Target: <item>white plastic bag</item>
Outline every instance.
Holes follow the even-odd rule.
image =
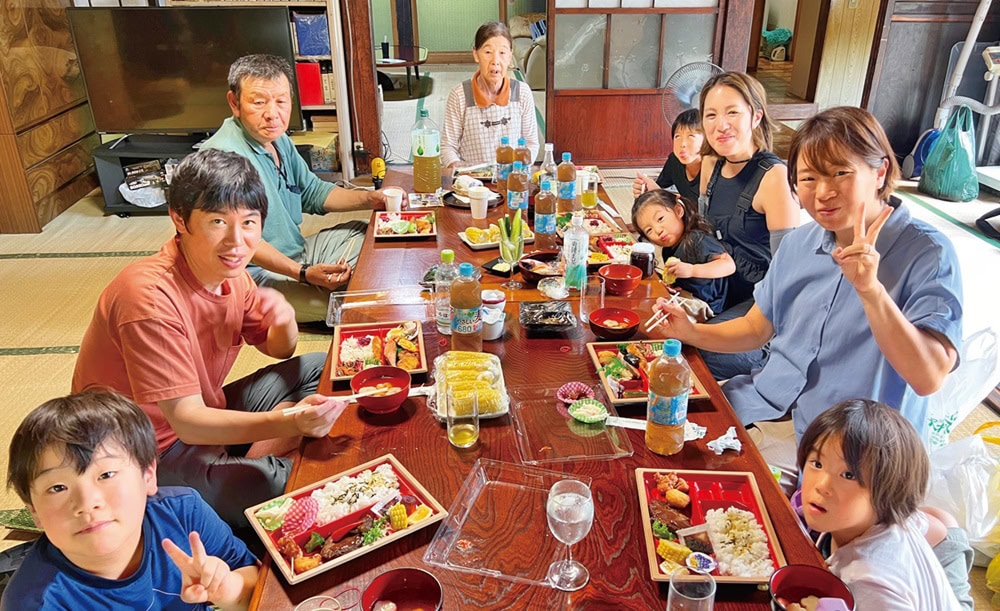
[[[996,332],[986,327],[963,340],[959,367],[947,376],[940,390],[930,396],[927,413],[929,437],[927,441],[930,452],[946,446],[951,431],[991,392],[997,381],[994,373],[997,369],[998,347]]]
[[[982,435],[974,435],[947,445],[933,452],[930,457],[932,467],[931,480],[926,503],[951,513],[967,533],[970,544],[975,551],[975,565],[986,566],[1000,551],[1000,465],[989,455]]]

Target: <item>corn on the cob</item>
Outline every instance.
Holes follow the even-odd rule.
[[[491,370],[465,370],[455,371],[448,369],[445,373],[444,377],[449,386],[465,383],[484,383],[488,385],[496,382],[498,378],[496,373]]]
[[[390,525],[395,532],[403,529],[407,526],[407,514],[405,506],[401,503],[397,503],[389,510],[388,514],[390,519]]]
[[[503,406],[500,394],[498,390],[486,387],[480,387],[478,390],[478,408],[480,414],[493,413],[501,410]],[[453,392],[452,396],[456,404],[454,407],[456,415],[466,415],[471,413],[472,400],[474,389],[469,391]]]
[[[691,554],[691,550],[684,545],[671,541],[665,539],[661,539],[656,550],[659,556],[668,561],[683,565],[687,557]]]

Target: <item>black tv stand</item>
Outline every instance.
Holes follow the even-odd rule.
[[[123,167],[143,161],[154,160],[180,159],[196,150],[192,147],[205,139],[205,133],[186,135],[133,134],[114,141],[103,144],[93,151],[93,155],[100,184],[104,195],[106,215],[116,214],[123,217],[127,215],[167,215],[167,208],[166,204],[153,208],[145,208],[133,205],[124,200],[119,191],[119,187],[124,181]]]

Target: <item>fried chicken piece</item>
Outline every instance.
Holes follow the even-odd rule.
[[[313,555],[298,557],[293,560],[293,569],[296,574],[305,572],[320,565],[322,561],[320,554],[311,554]]]
[[[303,553],[302,550],[292,537],[287,536],[283,536],[276,541],[276,546],[279,552],[284,557],[290,560],[301,557]]]
[[[397,364],[395,365],[402,369],[410,371],[418,368],[420,363],[418,354],[413,352],[401,352],[398,356]]]
[[[690,502],[690,499],[688,495],[678,489],[671,489],[666,492],[664,496],[666,502],[671,506],[680,509],[688,506]]]

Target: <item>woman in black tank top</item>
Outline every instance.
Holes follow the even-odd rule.
[[[710,322],[719,322],[742,316],[752,304],[753,286],[762,279],[770,264],[773,250],[782,237],[798,225],[799,212],[787,181],[787,171],[782,161],[771,152],[773,127],[766,108],[766,95],[760,83],[744,73],[727,72],[709,79],[700,94],[700,108],[705,139],[699,211],[712,222],[716,235],[735,259],[737,271],[730,279],[726,310]],[[751,353],[726,354],[702,353],[716,378],[725,379],[763,365],[767,353],[755,351]]]

